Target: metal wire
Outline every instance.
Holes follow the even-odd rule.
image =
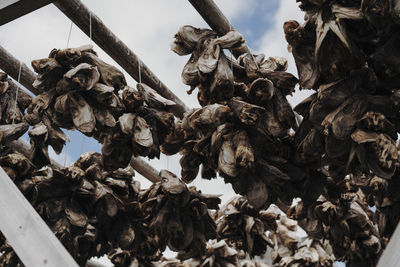
[[[17,103],[18,99],[19,87],[20,80],[22,69],[22,62],[20,61],[19,71],[18,76],[18,78],[17,83],[18,81],[17,87],[15,100],[14,113],[12,119],[12,124],[14,124],[15,119],[17,111]]]
[[[138,59],[138,65],[139,79],[139,83],[141,83],[141,61],[142,60]]]
[[[73,25],[73,22],[71,21],[69,32],[67,42],[66,48],[70,47],[69,46],[70,39]]]
[[[92,43],[92,13],[90,10],[89,15],[89,32],[90,42],[90,46]]]
[[[67,156],[67,145],[65,145],[64,160],[64,168],[66,166]]]

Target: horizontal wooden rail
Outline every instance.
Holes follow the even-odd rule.
[[[0,26],[18,18],[53,2],[55,0],[33,0],[35,1],[29,0],[2,0],[0,3]]]
[[[218,7],[213,0],[188,0],[210,27],[220,36],[224,35],[234,28],[229,21],[221,11]],[[231,50],[232,54],[237,57],[245,53],[251,53],[247,45],[242,47]]]
[[[21,72],[20,83],[35,95],[39,94],[40,90],[37,89],[32,86],[33,83],[36,78],[36,76],[26,65],[22,63],[18,60],[4,48],[0,45],[0,69],[12,77],[16,80],[18,79],[19,69],[21,63]]]
[[[106,52],[110,56],[137,81],[139,81],[139,64],[140,62],[141,78],[142,82],[148,85],[158,92],[162,96],[173,101],[177,104],[176,108],[172,111],[177,117],[182,117],[184,112],[188,110],[187,106],[163,83],[152,72],[135,53],[126,46],[113,32],[109,30],[99,18],[94,14],[79,0],[59,0],[53,3],[86,34],[90,37],[90,16],[91,18],[91,27],[92,31],[91,35],[94,42]]]

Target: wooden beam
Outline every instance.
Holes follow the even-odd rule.
[[[188,0],[192,5],[198,12],[210,27],[220,36],[224,35],[234,28],[218,7],[213,0]],[[241,55],[245,53],[251,53],[249,48],[246,46],[230,50],[236,58]]]
[[[4,48],[0,45],[0,68],[6,73],[16,80],[18,80],[20,61],[18,60]],[[28,68],[28,66],[22,63],[20,82],[27,89],[36,95],[40,93],[40,91],[32,86],[33,83],[37,76]]]
[[[395,231],[390,239],[390,240],[388,244],[380,258],[378,262],[377,267],[398,267],[400,264],[400,255],[399,251],[400,245],[400,228],[399,224],[398,224]]]
[[[2,0],[0,3],[0,26],[5,24],[16,19],[44,6],[49,4],[55,0]]]
[[[55,267],[59,266],[78,267],[78,266],[72,257],[62,245],[42,219],[12,181],[0,166],[0,229],[14,250],[25,266],[29,267],[44,266]]]
[[[149,180],[154,183],[161,181],[161,177],[159,175],[159,171],[158,171],[152,167],[152,166],[142,159],[138,157],[132,157],[130,164],[136,171]]]
[[[90,37],[90,16],[92,23],[92,40],[109,55],[138,82],[139,80],[139,63],[140,61],[141,77],[142,82],[148,85],[158,92],[162,96],[175,102],[177,105],[174,111],[175,116],[182,117],[183,113],[187,111],[188,107],[163,83],[151,71],[136,54],[125,45],[115,34],[110,31],[98,17],[94,14],[79,0],[59,0],[53,3],[82,30],[86,34]]]

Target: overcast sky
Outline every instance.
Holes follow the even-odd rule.
[[[173,36],[182,25],[192,25],[196,27],[208,27],[188,1],[178,0],[82,0],[127,46],[131,48],[152,71],[180,98],[190,107],[198,107],[196,93],[190,96],[186,94],[187,87],[181,81],[181,71],[188,58],[179,56],[170,50],[170,46]],[[243,34],[251,50],[256,53],[263,53],[267,56],[283,56],[289,59],[289,70],[293,73],[295,69],[294,62],[291,55],[287,51],[287,44],[284,38],[282,26],[284,21],[291,19],[302,21],[304,15],[298,8],[295,0],[214,0],[233,25],[237,29]],[[52,48],[66,48],[71,21],[53,5],[47,6],[0,27],[0,44],[18,59],[30,66],[31,60],[47,57]],[[76,160],[81,153],[90,150],[99,151],[101,145],[76,131],[68,131],[71,141],[61,155],[51,154],[63,165],[65,158],[69,164]],[[210,182],[197,178],[193,184],[206,193],[223,194],[223,202],[234,196],[230,185],[224,185],[222,178]],[[167,168],[178,175],[180,174],[179,155],[167,158],[162,155],[161,160],[152,160],[151,165],[159,170]],[[68,47],[75,47],[90,43],[89,38],[81,32],[77,26],[73,25]],[[101,58],[107,62],[119,67],[111,58],[95,45],[95,49]],[[296,104],[310,92],[300,92],[289,98],[290,103]],[[136,179],[140,180],[142,187],[147,187],[151,183],[136,173]],[[125,72],[124,73],[130,86],[135,86],[136,82]]]

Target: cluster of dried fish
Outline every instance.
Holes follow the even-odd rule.
[[[4,145],[13,140],[17,139],[25,133],[28,129],[28,124],[22,121],[22,119],[25,110],[32,101],[32,97],[27,94],[21,89],[4,73],[0,71],[0,147]]]
[[[193,257],[198,258],[202,257],[207,251],[207,240],[211,239],[216,237],[216,227],[208,209],[217,209],[220,202],[219,196],[205,195],[198,191],[193,187],[188,187],[177,177],[169,171],[164,170],[159,173],[163,180],[154,184],[148,189],[140,192],[138,198],[138,202],[134,202],[135,209],[136,214],[141,214],[140,226],[146,234],[145,239],[137,241],[137,231],[134,227],[134,241],[130,247],[122,246],[117,247],[108,255],[113,264],[117,266],[159,266],[155,263],[160,260],[163,251],[168,247],[173,251],[179,252],[177,261],[185,260]],[[133,206],[133,202],[127,204]]]
[[[22,118],[24,114],[25,109],[29,106],[32,101],[32,97],[26,93],[21,89],[8,77],[6,73],[0,72],[0,125],[18,123],[22,122]]]
[[[206,245],[205,253],[197,258],[190,259],[183,262],[177,259],[165,260],[159,265],[162,267],[195,267],[199,266],[210,267],[237,267],[241,266],[254,267],[257,265],[239,264],[238,254],[240,254],[234,249],[228,246],[225,241],[210,240]],[[260,265],[260,267],[265,267],[261,265]]]
[[[209,213],[209,209],[217,209],[220,202],[219,196],[205,195],[198,191],[193,187],[187,187],[184,182],[169,171],[164,170],[160,172],[163,181],[154,184],[139,197],[146,220],[148,220],[149,228],[153,234],[159,249],[163,251],[167,245],[173,251],[179,252],[178,256],[181,260],[202,255],[206,246],[205,242],[216,237],[216,225]]]
[[[237,197],[224,205],[216,215],[216,219],[218,240],[222,239],[235,249],[239,250],[244,250],[251,257],[255,255],[264,255],[268,244],[274,265],[281,266],[331,266],[335,259],[332,255],[332,253],[329,243],[320,241],[309,236],[297,225],[297,221],[288,218],[276,205],[271,205],[267,210],[255,210],[247,201],[244,197]]]
[[[84,153],[75,164],[65,168],[60,168],[50,165],[37,169],[31,161],[21,154],[6,149],[1,152],[0,165],[14,182],[59,239],[79,264],[84,265],[88,259],[94,256],[100,256],[111,252],[113,248],[121,248],[126,249],[136,246],[143,246],[148,241],[146,231],[140,222],[142,218],[137,200],[140,189],[138,183],[132,180],[133,172],[132,168],[120,169],[110,172],[105,171],[100,153]],[[11,261],[13,252],[4,244],[1,257],[2,266],[15,266]]]
[[[88,136],[92,136],[103,145],[102,150],[107,169],[114,169],[127,166],[133,154],[152,158],[160,156],[160,147],[165,137],[173,127],[174,117],[169,111],[176,104],[160,96],[151,88],[144,84],[137,84],[138,91],[127,86],[123,73],[113,66],[106,63],[97,57],[91,45],[78,48],[70,48],[62,50],[53,49],[48,58],[32,61],[33,68],[39,74],[33,85],[44,92],[35,98],[24,116],[25,120],[34,126],[33,134],[35,141],[32,145],[39,150],[41,146],[40,142],[51,144],[58,154],[67,139],[57,128],[76,129]],[[45,133],[48,137],[49,141],[43,141]],[[55,125],[55,131],[48,126]],[[47,132],[43,129],[47,128]]]
[[[214,215],[217,226],[217,240],[224,240],[230,246],[238,250],[246,251],[250,256],[266,254],[267,246],[273,247],[274,245],[272,239],[266,234],[266,230],[271,231],[276,229],[275,219],[270,217],[265,211],[259,211],[249,204],[247,200],[243,197],[235,197],[234,199],[222,206],[220,210]]]
[[[375,266],[379,257],[383,250],[386,241],[381,236],[379,232],[378,226],[375,222],[374,217],[376,216],[367,205],[366,198],[362,191],[356,188],[352,188],[346,193],[342,193],[341,197],[334,201],[331,197],[329,201],[323,194],[318,199],[313,205],[306,206],[301,202],[299,202],[288,210],[288,215],[292,218],[297,220],[300,226],[304,228],[310,236],[317,240],[329,240],[333,253],[337,260],[344,261],[349,266]],[[349,178],[345,178],[346,187],[350,188]]]
[[[273,263],[279,266],[331,266],[335,260],[328,240],[320,240],[310,237],[303,229],[298,226],[298,222],[289,218],[275,205],[271,205],[268,209],[262,212],[263,217],[268,216],[269,220],[273,220],[275,223],[275,229],[269,233],[274,243],[274,247],[271,254],[272,254]]]
[[[295,115],[285,96],[294,91],[297,80],[294,76],[286,72],[288,61],[279,57],[271,57],[265,60],[263,55],[244,54],[235,61],[226,57],[221,49],[235,47],[244,43],[243,37],[236,31],[232,31],[225,35],[217,38],[216,33],[206,29],[199,29],[189,26],[183,26],[175,36],[173,51],[181,55],[192,53],[191,58],[184,68],[182,75],[184,83],[190,85],[192,90],[199,88],[199,102],[204,107],[187,112],[182,120],[176,124],[174,133],[167,137],[163,151],[167,154],[181,153],[182,178],[187,182],[191,182],[198,174],[200,165],[202,165],[202,177],[208,179],[215,177],[217,172],[224,177],[226,182],[232,183],[234,190],[238,193],[246,196],[252,205],[257,208],[265,206],[279,198],[288,203],[297,195],[314,200],[319,196],[325,176],[316,170],[305,170],[302,165],[296,165],[291,155],[296,151],[289,129],[297,129]],[[316,186],[307,188],[311,182]]]
[[[346,259],[349,266],[366,266],[375,263],[386,244],[381,237],[390,237],[400,217],[394,214],[398,204],[398,198],[392,189],[399,188],[397,169],[399,158],[396,143],[399,126],[399,102],[398,94],[400,71],[397,65],[399,57],[395,43],[400,36],[397,27],[399,19],[398,7],[391,1],[338,1],[334,0],[318,1],[300,0],[300,8],[306,12],[306,21],[301,25],[295,21],[285,22],[284,30],[298,69],[300,88],[305,89],[315,89],[315,93],[294,108],[304,118],[295,136],[295,143],[297,147],[296,161],[305,165],[325,168],[329,174],[325,192],[316,205],[309,207],[308,218],[314,220],[315,232],[321,223],[325,226],[322,235],[329,236],[335,255],[339,258]],[[378,206],[374,216],[368,209],[367,203]],[[356,193],[359,197],[348,197]]]

